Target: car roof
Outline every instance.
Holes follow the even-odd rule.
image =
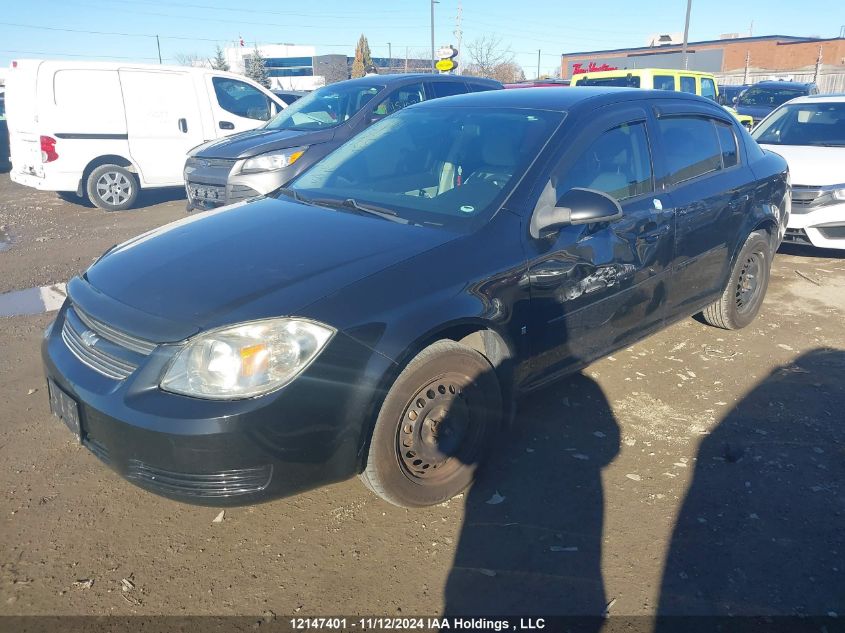
[[[679,69],[667,68],[650,67],[648,68],[635,68],[621,69],[602,71],[587,71],[574,76],[573,79],[580,76],[599,77],[607,77],[633,75],[677,73],[687,75],[710,77],[714,76],[710,72]]]
[[[442,98],[424,102],[411,107],[442,107],[457,106],[464,107],[521,108],[565,112],[589,103],[590,108],[621,102],[655,99],[682,100],[708,104],[721,111],[723,109],[710,99],[683,92],[639,89],[619,87],[591,87],[575,86],[565,90],[540,90],[533,88],[519,88],[515,89],[479,92]]]
[[[794,98],[788,102],[789,104],[802,103],[832,102],[837,103],[845,103],[845,93],[837,93],[835,94],[826,94],[806,95]]]
[[[439,81],[469,81],[475,84],[487,85],[493,87],[501,87],[501,83],[495,80],[478,77],[459,75],[438,74],[426,73],[400,73],[398,74],[368,75],[363,77],[347,80],[343,83],[353,83],[391,85],[396,83],[435,79]]]
[[[754,83],[751,87],[773,87],[798,90],[799,89],[805,89],[813,85],[813,82],[797,82],[789,81],[768,80]]]

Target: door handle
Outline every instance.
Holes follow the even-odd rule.
[[[219,128],[225,130],[231,130],[235,129],[235,127],[233,123],[228,121],[219,121]]]
[[[187,133],[188,129],[187,120],[184,118],[180,118],[178,121],[178,125],[181,132],[183,133]]]

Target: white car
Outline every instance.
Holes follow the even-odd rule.
[[[12,61],[6,80],[6,104],[11,147],[12,181],[38,189],[86,195],[97,207],[111,211],[131,208],[140,189],[183,185],[183,168],[188,150],[204,142],[259,127],[287,106],[268,90],[243,76],[204,68],[96,62],[17,60]]]
[[[824,248],[845,249],[845,95],[813,95],[796,98],[778,107],[755,128],[752,135],[763,148],[781,154],[788,162],[792,183],[792,206],[784,241]]]

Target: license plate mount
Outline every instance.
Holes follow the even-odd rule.
[[[48,378],[48,389],[51,412],[62,421],[74,435],[80,443],[82,439],[79,409],[78,403],[52,380]]]

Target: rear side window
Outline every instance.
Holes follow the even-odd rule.
[[[647,134],[644,122],[622,124],[607,131],[597,138],[572,165],[555,188],[558,197],[575,187],[598,190],[620,200],[653,192],[651,159]]]
[[[722,152],[712,119],[701,117],[680,117],[658,118],[658,130],[660,134],[668,168],[670,184],[677,184],[720,169],[722,165]]]
[[[715,100],[717,99],[715,84],[713,80],[709,78],[701,78],[701,96]]]
[[[384,116],[400,110],[410,105],[421,102],[425,100],[425,94],[422,83],[416,83],[404,86],[390,93],[375,109],[375,114],[379,116]]]
[[[438,98],[462,94],[464,94],[468,91],[465,83],[458,81],[440,81],[438,82],[432,82],[430,85],[432,88],[434,98]]]
[[[721,150],[723,167],[728,168],[734,166],[738,163],[738,153],[736,140],[732,126],[728,124],[716,121],[715,125]]]
[[[675,83],[675,79],[673,76],[661,75],[654,75],[653,80],[653,85],[654,89],[659,90],[668,90],[672,91],[676,90]]]
[[[222,77],[213,77],[212,81],[218,103],[222,109],[238,116],[255,120],[265,121],[270,119],[271,110],[270,106],[271,102],[267,96],[251,85],[241,81]]]
[[[686,76],[680,76],[680,91],[688,93],[695,94],[696,92],[696,83],[694,77]]]

